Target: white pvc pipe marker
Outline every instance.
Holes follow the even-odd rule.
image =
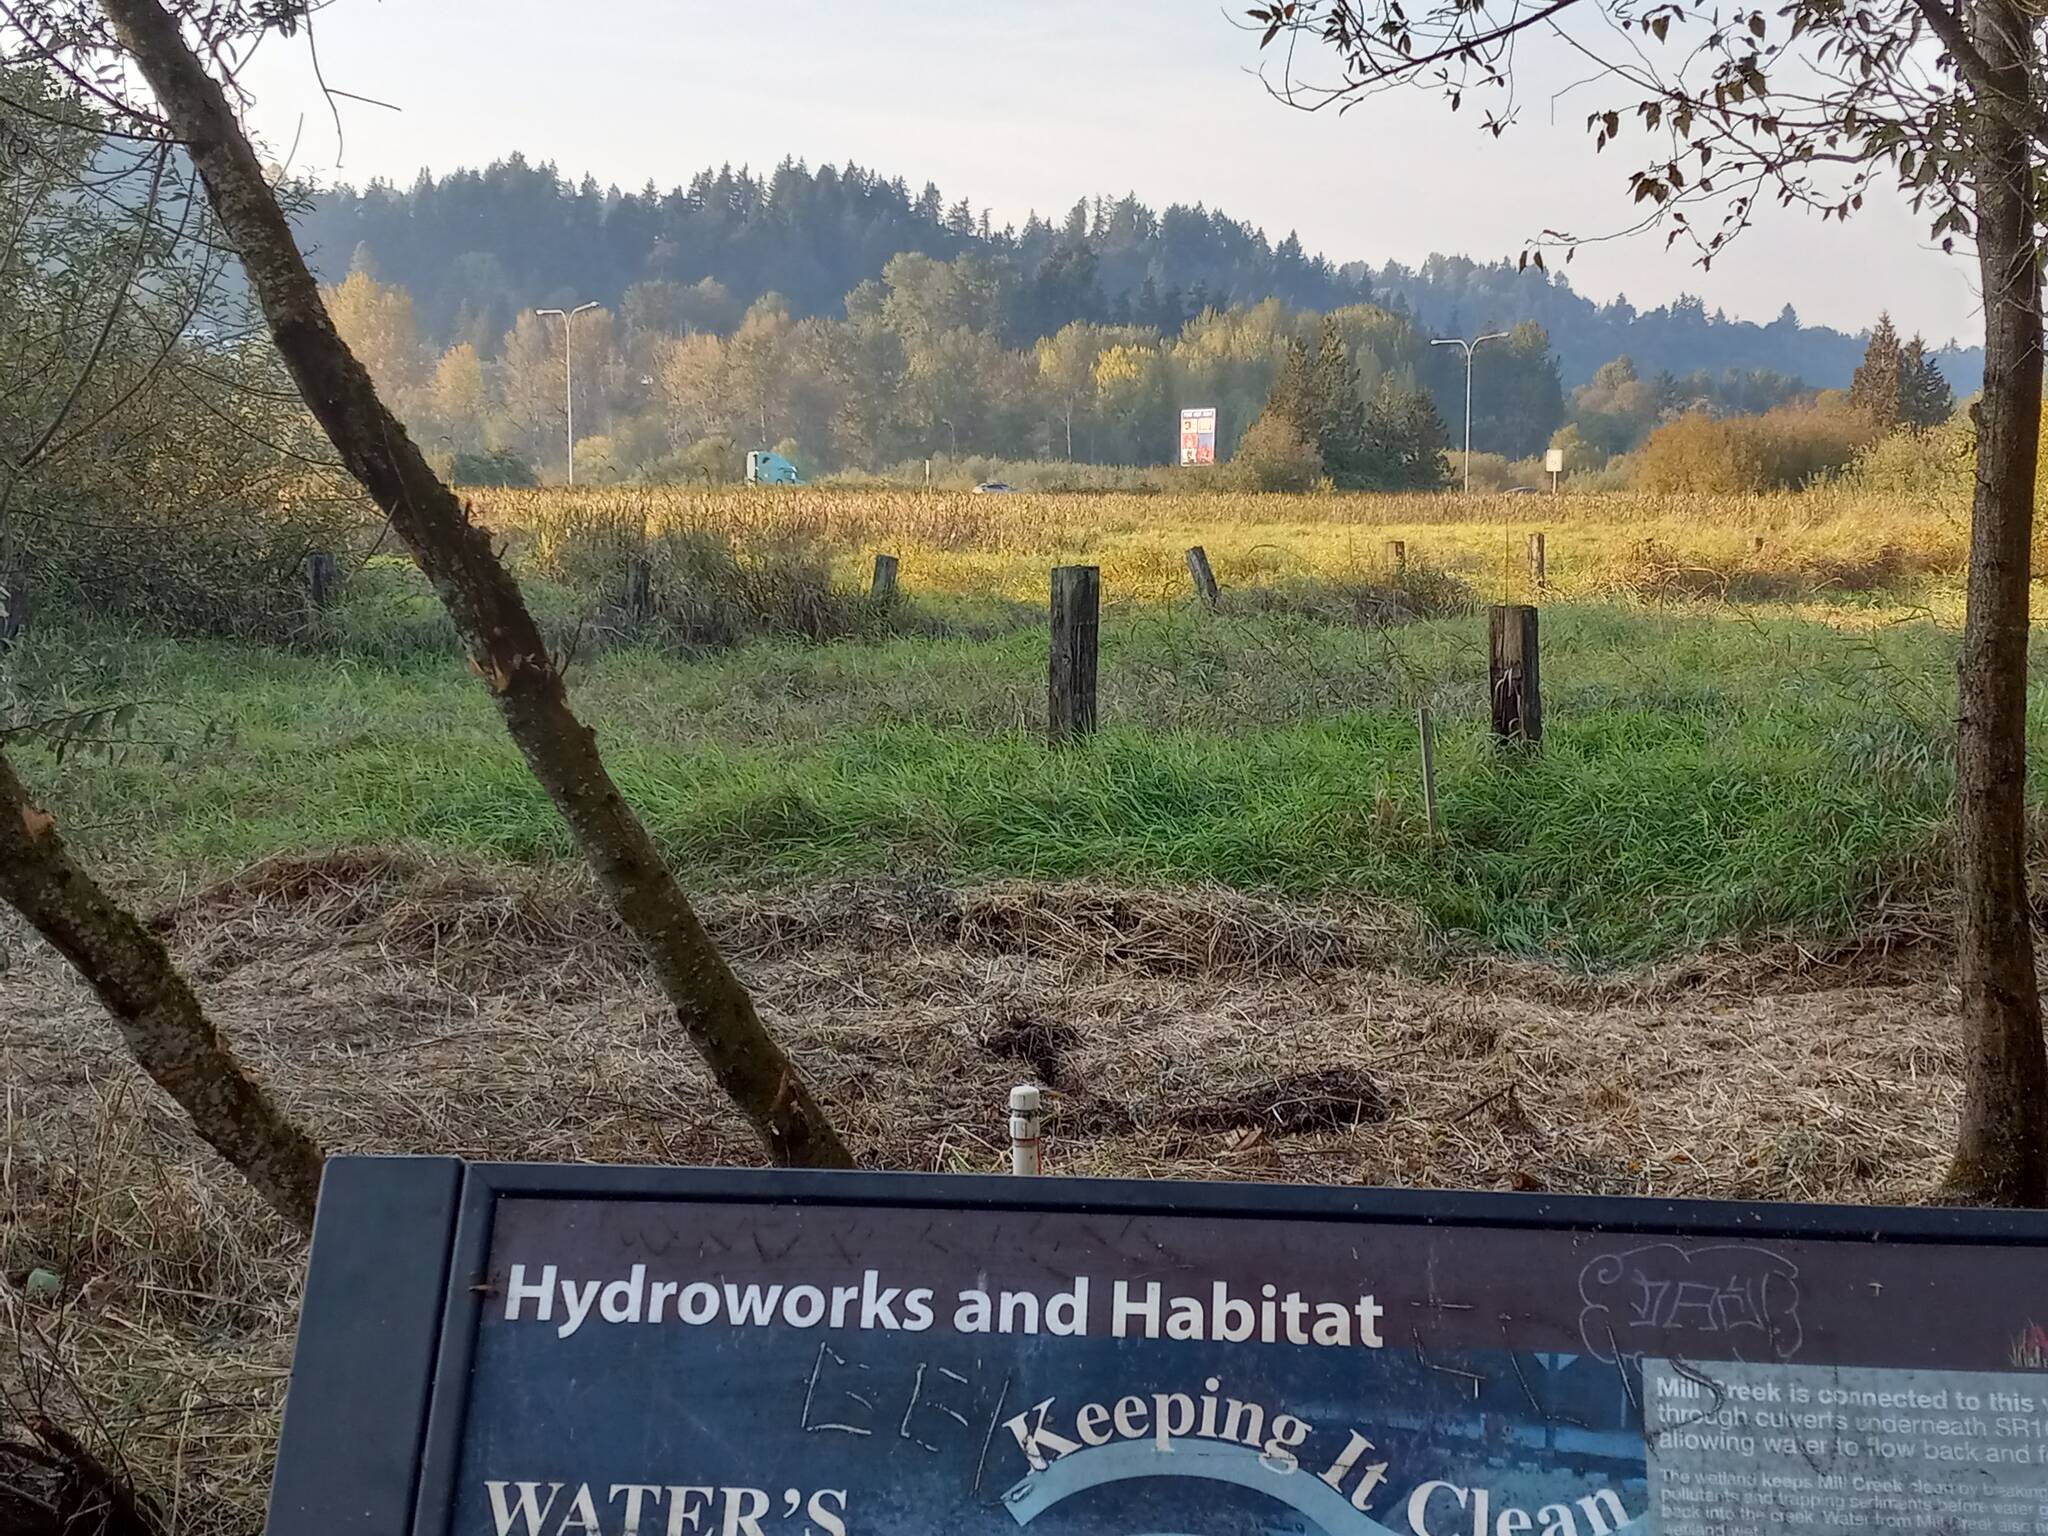
[[[1036,1176],[1042,1173],[1041,1089],[1028,1084],[1014,1087],[1009,1096],[1012,1173],[1018,1176]]]

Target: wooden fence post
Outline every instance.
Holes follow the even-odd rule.
[[[31,614],[31,593],[28,573],[24,567],[0,576],[0,652],[6,651],[28,630]]]
[[[1384,554],[1386,565],[1393,574],[1398,575],[1404,574],[1407,568],[1407,558],[1405,540],[1390,540],[1385,543]]]
[[[316,551],[306,556],[305,569],[309,607],[316,612],[330,606],[337,596],[340,583],[338,560],[332,552]]]
[[[897,597],[899,562],[897,556],[879,553],[875,557],[871,585],[871,598],[878,603],[891,603]]]
[[[1219,587],[1204,548],[1200,546],[1193,546],[1186,551],[1186,563],[1197,594],[1204,606],[1213,612],[1218,608],[1220,600]]]
[[[1528,536],[1528,555],[1531,578],[1534,590],[1541,592],[1547,587],[1545,536],[1543,532],[1535,532]]]
[[[645,622],[653,614],[652,564],[643,556],[629,557],[625,580],[625,609],[634,622]]]
[[[1522,742],[1533,746],[1540,742],[1542,731],[1539,666],[1538,610],[1532,605],[1492,606],[1489,621],[1489,661],[1493,732],[1503,742]]]
[[[1100,594],[1100,568],[1093,566],[1062,566],[1051,572],[1051,619],[1048,726],[1050,739],[1055,745],[1070,742],[1095,731],[1097,724],[1097,664]]]

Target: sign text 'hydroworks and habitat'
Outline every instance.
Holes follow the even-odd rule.
[[[2037,1213],[1902,1211],[1298,1188],[484,1165],[429,1159],[344,1159],[332,1164],[323,1197],[272,1506],[271,1533],[400,1531],[486,1536],[1368,1536],[1719,1536],[1762,1531],[2048,1533],[2048,1223]]]

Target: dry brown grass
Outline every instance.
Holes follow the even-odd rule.
[[[1050,1163],[1057,1173],[1866,1201],[1916,1201],[1932,1194],[1955,1115],[1958,1064],[1952,987],[1937,961],[1876,953],[1836,964],[1794,951],[1706,959],[1618,980],[1585,981],[1532,965],[1447,966],[1402,919],[1376,906],[1297,907],[1209,888],[1163,893],[1083,885],[952,888],[901,880],[729,896],[707,904],[707,918],[864,1159],[887,1168],[992,1171],[1004,1165],[1006,1089],[1033,1077],[1053,1088]],[[353,855],[272,863],[172,902],[157,920],[247,1062],[337,1151],[431,1151],[478,1157],[743,1164],[759,1161],[745,1126],[719,1102],[623,936],[574,875]],[[0,1379],[16,1411],[42,1401],[152,1497],[181,1531],[244,1532],[258,1527],[287,1368],[303,1250],[137,1075],[105,1020],[53,957],[0,928],[0,1067],[6,1081],[0,1224]],[[28,1302],[20,1283],[32,1264],[64,1275],[60,1304]]]
[[[830,546],[867,545],[880,537],[942,550],[1044,550],[1163,527],[1498,528],[1501,524],[1612,529],[1620,537],[1650,525],[1681,530],[1708,542],[1746,546],[1752,535],[1768,533],[1778,542],[1812,539],[1860,548],[1875,534],[1955,554],[1965,539],[1967,521],[1920,498],[1830,486],[1799,492],[1595,492],[1560,497],[1452,493],[1290,494],[1234,492],[1106,493],[1050,492],[1000,496],[879,488],[707,489],[669,486],[530,490],[481,489],[468,493],[478,519],[545,549],[553,539],[604,529],[628,538],[675,528],[724,530],[745,542],[796,536]]]
[[[1520,601],[1530,596],[1525,536],[1542,528],[1548,541],[1547,596],[1792,602],[1848,591],[1905,591],[1954,582],[1965,561],[1968,521],[1949,506],[1831,486],[1803,492],[1760,495],[1616,492],[1548,496],[1420,494],[1047,493],[1001,496],[881,489],[628,488],[477,492],[473,509],[531,571],[566,579],[589,566],[622,571],[625,552],[719,545],[758,558],[777,550],[830,560],[838,586],[858,589],[877,550],[901,557],[905,594],[1043,602],[1046,564],[1078,559],[1101,567],[1106,592],[1128,601],[1177,601],[1186,596],[1185,548],[1203,545],[1226,588],[1294,582],[1355,583],[1381,573],[1388,539],[1404,541],[1411,564],[1446,574],[1494,601]],[[2044,533],[2035,571],[2048,573],[2048,533]]]

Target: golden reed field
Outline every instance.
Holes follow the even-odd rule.
[[[1225,584],[1366,576],[1388,564],[1388,541],[1403,541],[1407,560],[1460,575],[1485,601],[1524,600],[1530,587],[1527,534],[1545,532],[1548,585],[1559,598],[1661,595],[1785,600],[1886,587],[1905,578],[1959,574],[1967,553],[1967,509],[1887,496],[1826,489],[1755,496],[1619,493],[1572,495],[1381,495],[968,493],[903,490],[614,488],[597,490],[480,490],[470,494],[475,513],[544,569],[571,547],[595,540],[625,543],[685,531],[721,532],[741,547],[797,542],[832,552],[846,582],[858,581],[876,551],[899,555],[906,591],[1043,601],[1047,566],[1068,561],[1101,565],[1107,600],[1163,600],[1186,595],[1186,547],[1202,544]],[[2048,570],[2048,540],[2036,558]]]

